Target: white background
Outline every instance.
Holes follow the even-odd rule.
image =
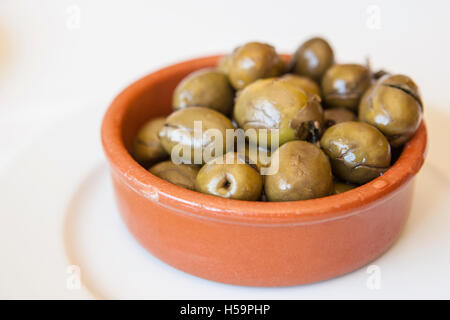
[[[425,104],[426,118],[430,134],[429,169],[444,180],[444,196],[437,199],[449,199],[448,187],[450,155],[448,141],[450,130],[450,1],[297,1],[293,0],[259,1],[99,1],[37,1],[0,0],[0,172],[7,170],[28,149],[60,122],[80,114],[99,118],[115,95],[132,81],[163,66],[192,57],[227,52],[236,46],[250,40],[261,40],[272,44],[281,52],[292,53],[301,42],[314,35],[322,35],[331,42],[339,62],[364,63],[368,56],[374,69],[382,67],[388,70],[409,75],[419,84]],[[422,178],[421,182],[431,184],[426,189],[441,188],[432,180]],[[449,244],[449,236],[427,246],[439,248],[441,242]],[[8,215],[0,215],[3,226],[8,224]],[[437,291],[449,297],[449,291],[436,286]],[[44,149],[37,149],[35,156],[44,156]],[[438,262],[450,263],[448,254]],[[440,211],[441,215],[448,215],[448,206]],[[73,176],[77,175],[78,167],[72,167]],[[427,277],[418,272],[410,277]],[[91,139],[98,141],[100,136],[93,134]],[[450,278],[442,272],[445,282]],[[46,173],[51,179],[52,171]],[[70,157],[84,157],[79,154]],[[404,290],[411,291],[412,286]]]
[[[106,105],[121,89],[132,81],[162,66],[191,57],[226,52],[246,41],[259,40],[271,43],[281,52],[291,52],[303,41],[313,35],[323,35],[332,42],[338,61],[363,63],[368,56],[374,68],[381,66],[389,70],[410,75],[420,86],[427,108],[450,109],[450,18],[450,0],[425,1],[299,1],[295,0],[259,1],[230,0],[226,1],[97,1],[70,0],[49,1],[41,0],[33,1],[1,0],[0,5],[0,128],[3,132],[0,136],[1,163],[25,145],[56,117],[66,115],[71,109],[87,107],[91,102]],[[380,10],[379,26],[370,16],[373,4]],[[79,24],[74,16],[79,10]]]

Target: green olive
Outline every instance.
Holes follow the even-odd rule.
[[[228,79],[227,75],[222,72],[212,69],[201,69],[189,75],[181,81],[175,90],[173,96],[173,105],[175,110],[193,106],[200,106],[210,108],[225,114],[230,114],[233,107],[234,91]]]
[[[287,74],[283,76],[280,78],[291,83],[295,85],[301,89],[308,95],[315,95],[320,96],[320,89],[317,83],[313,80],[307,77],[291,74]]]
[[[217,65],[217,70],[226,74],[227,76],[229,73],[229,71],[232,59],[232,54],[228,54],[221,57]]]
[[[297,139],[295,130],[291,126],[291,121],[298,112],[300,110],[307,105],[307,97],[303,90],[286,81],[272,78],[268,79],[258,80],[246,87],[238,94],[234,110],[234,118],[240,127],[247,131],[249,129],[254,129],[258,132],[256,136],[249,136],[250,142],[266,147],[270,146],[271,142],[271,129],[279,129],[279,145],[291,140]],[[259,129],[266,129],[267,138],[264,131]]]
[[[229,54],[224,55],[220,58],[218,63],[217,66],[217,70],[222,72],[226,74],[228,77],[230,69],[234,54],[241,48],[239,47],[237,47]]]
[[[190,107],[185,109],[181,109],[173,113],[167,118],[165,123],[159,133],[160,140],[165,150],[172,156],[173,161],[175,156],[180,158],[181,162],[199,164],[206,162],[205,155],[215,157],[226,152],[226,129],[235,129],[230,119],[218,112],[212,109],[200,107]],[[214,135],[216,132],[219,137]],[[209,129],[215,129],[214,131]]]
[[[134,142],[132,154],[135,160],[145,167],[147,167],[153,163],[161,160],[169,156],[162,146],[158,134],[165,122],[165,118],[159,117],[150,120],[143,125],[139,131],[136,137]]]
[[[371,84],[371,77],[369,69],[364,66],[356,64],[337,64],[330,67],[322,78],[321,87],[322,93],[326,106],[331,107],[344,107],[356,111],[361,97]]]
[[[402,75],[387,75],[378,80],[364,95],[361,100],[359,107],[359,119],[376,127],[387,137],[393,147],[398,147],[404,144],[413,136],[421,121],[422,117],[422,104],[417,86],[409,77]]]
[[[284,75],[288,70],[288,65],[279,55],[277,61],[277,62],[275,65],[273,70],[271,71],[272,77]]]
[[[321,38],[312,38],[301,45],[295,53],[292,61],[294,73],[305,76],[317,81],[320,80],[328,68],[332,66],[334,62],[334,53],[327,41]]]
[[[195,190],[195,181],[198,173],[200,169],[200,167],[196,165],[182,164],[176,164],[169,160],[167,161],[161,162],[155,165],[149,169],[150,172],[158,177],[174,184],[191,190]]]
[[[357,118],[355,114],[356,113],[354,113],[348,109],[344,108],[332,108],[330,109],[325,109],[324,112],[325,127],[329,127],[335,124],[348,121],[355,121]]]
[[[229,152],[223,156],[215,159],[209,162],[202,167],[198,173],[195,185],[195,189],[200,192],[226,198],[241,200],[256,200],[260,199],[263,185],[262,178],[256,169],[246,163],[244,158],[233,152]]]
[[[272,154],[272,166],[279,168],[274,174],[265,176],[265,193],[269,201],[288,201],[312,199],[329,195],[333,185],[331,166],[328,158],[320,148],[308,142],[298,140],[288,142],[283,145]]]
[[[247,163],[254,167],[260,172],[262,168],[270,167],[271,151],[260,146],[252,144],[246,144],[244,152],[240,152],[240,150],[236,150],[240,157],[244,157],[246,162]]]
[[[231,62],[229,66],[229,78],[231,83],[235,89],[241,89],[253,82],[259,79],[272,77],[280,75],[285,71],[284,63],[273,47],[267,44],[256,42],[250,42],[236,49],[232,56]]]
[[[334,174],[341,179],[350,183],[363,184],[379,176],[386,171],[389,167],[391,159],[391,151],[389,143],[383,134],[376,128],[366,123],[350,121],[337,124],[327,129],[323,135],[320,142],[322,148],[331,160]]]
[[[295,130],[296,138],[303,140],[307,140],[314,143],[319,140],[319,138],[322,134],[324,126],[324,113],[320,103],[320,98],[316,95],[312,96],[309,96],[307,104],[299,110],[292,120],[290,126]]]
[[[333,188],[333,194],[339,194],[348,191],[358,186],[351,184],[339,181],[334,181]]]

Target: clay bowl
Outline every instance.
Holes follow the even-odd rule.
[[[104,151],[108,160],[118,206],[122,218],[130,232],[142,246],[159,259],[176,268],[203,278],[225,283],[249,286],[288,286],[310,283],[336,277],[361,267],[378,257],[390,247],[403,229],[411,208],[414,177],[423,164],[427,141],[426,127],[423,123],[393,166],[382,176],[362,186],[342,194],[304,201],[284,202],[253,202],[224,199],[195,192],[173,185],[151,174],[131,158],[129,151],[139,127],[150,118],[170,114],[172,92],[181,79],[196,69],[215,66],[220,55],[191,60],[173,65],[153,73],[133,83],[115,98],[105,115],[101,132]]]

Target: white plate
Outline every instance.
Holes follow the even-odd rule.
[[[450,116],[435,109],[426,116],[431,142],[427,162],[416,180],[415,198],[410,218],[400,238],[388,252],[372,263],[371,268],[365,267],[345,276],[312,285],[284,288],[250,288],[220,284],[200,279],[176,270],[155,259],[135,242],[121,222],[115,204],[107,168],[99,141],[99,129],[102,110],[87,111],[57,124],[48,132],[36,141],[0,174],[0,298],[60,298],[64,299],[97,298],[241,299],[386,298],[450,298],[450,167],[450,152],[446,133]],[[77,287],[77,266],[80,271],[81,286]]]

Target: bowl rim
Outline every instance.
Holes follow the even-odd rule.
[[[181,214],[189,214],[199,218],[214,219],[224,222],[259,223],[274,225],[278,223],[312,223],[327,220],[346,217],[370,206],[376,205],[377,201],[386,200],[392,196],[419,171],[424,162],[427,146],[427,135],[425,123],[423,119],[413,138],[407,143],[397,161],[381,176],[365,184],[344,193],[315,199],[283,202],[264,202],[227,199],[201,193],[183,188],[172,184],[153,175],[135,161],[126,149],[122,137],[122,126],[123,120],[131,101],[144,92],[149,87],[181,71],[196,68],[210,67],[216,63],[222,55],[215,55],[188,60],[168,66],[141,78],[124,89],[111,103],[104,116],[101,129],[101,136],[103,148],[110,165],[112,175],[118,178],[135,192],[148,199]],[[282,55],[286,59],[290,55]]]

